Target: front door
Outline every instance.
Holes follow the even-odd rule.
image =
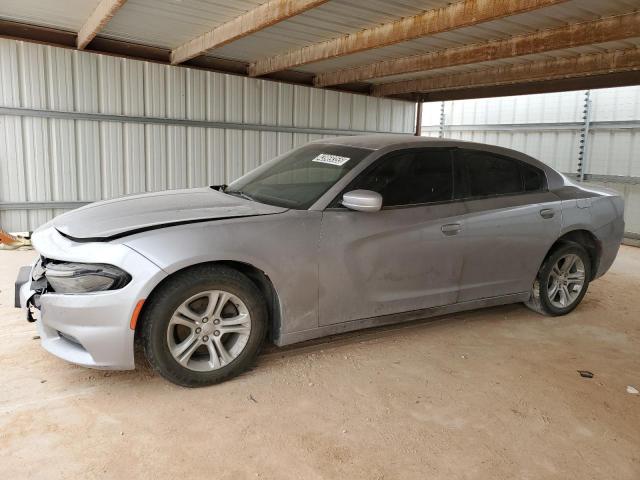
[[[463,202],[453,202],[453,163],[450,149],[423,149],[407,150],[381,158],[358,178],[347,190],[363,189],[376,191],[383,196],[383,210],[371,213],[352,211],[342,208],[330,208],[323,212],[319,249],[319,318],[320,326],[456,303],[463,260],[462,251],[463,245],[458,234],[464,230],[463,217],[465,210]]]

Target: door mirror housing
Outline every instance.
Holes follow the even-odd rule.
[[[366,212],[374,212],[379,211],[382,207],[382,197],[379,193],[369,190],[354,190],[344,194],[342,201],[343,206],[352,210]]]

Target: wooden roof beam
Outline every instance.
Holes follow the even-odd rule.
[[[293,68],[298,66],[395,44],[464,27],[470,26],[563,3],[569,0],[466,0],[443,7],[430,10],[414,16],[403,18],[399,20],[326,41],[322,42],[256,61],[249,66],[249,76],[258,76]]]
[[[530,82],[553,81],[570,78],[635,71],[640,71],[640,48],[636,47],[628,49],[604,53],[580,55],[568,58],[559,58],[550,60],[511,65],[502,67],[480,69],[471,72],[442,75],[398,82],[375,85],[371,93],[376,96],[389,96],[416,93],[423,93],[490,86],[507,85]]]
[[[116,13],[126,2],[126,0],[102,0],[98,5],[78,32],[76,44],[78,49],[84,49],[106,25]]]
[[[293,17],[308,10],[320,6],[329,0],[271,0],[197,37],[174,49],[171,53],[171,64],[179,64],[203,54],[209,50],[221,47],[229,43]]]
[[[423,54],[388,60],[353,68],[317,74],[313,84],[318,87],[323,87],[363,81],[390,76],[427,71],[455,66],[510,58],[593,44],[617,41],[640,36],[640,11],[631,13],[524,34],[504,39],[446,49]]]

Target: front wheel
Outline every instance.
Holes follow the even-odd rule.
[[[558,248],[545,259],[539,271],[533,286],[530,298],[526,305],[533,310],[546,315],[555,316],[564,315],[576,308],[586,294],[591,276],[591,262],[589,256],[583,247],[578,244],[567,242]]]
[[[267,312],[264,300],[258,289],[248,277],[228,267],[203,265],[182,272],[171,278],[156,291],[146,307],[142,320],[141,338],[147,360],[154,369],[168,380],[181,386],[194,387],[215,384],[237,375],[247,369],[255,359],[265,338],[267,317]]]

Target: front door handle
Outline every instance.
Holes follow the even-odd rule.
[[[553,218],[555,214],[555,211],[552,209],[541,209],[539,213],[543,218],[548,219]]]
[[[448,224],[442,225],[441,230],[444,234],[448,236],[455,235],[461,230],[461,224],[457,223],[452,223],[454,224]]]

